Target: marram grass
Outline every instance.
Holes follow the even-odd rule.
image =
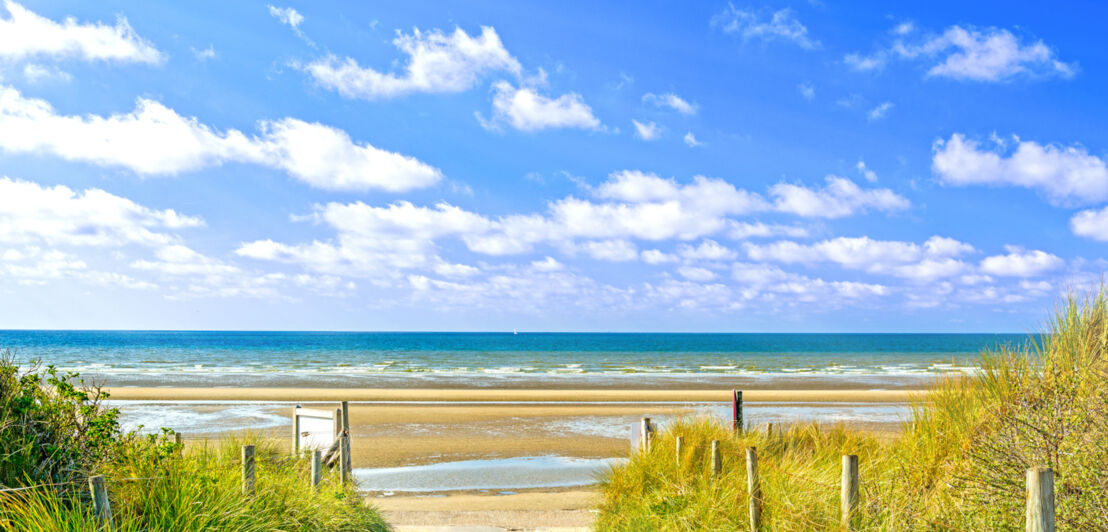
[[[1054,468],[1058,530],[1108,530],[1108,304],[1103,290],[1087,299],[1069,297],[1042,333],[1023,348],[1003,347],[980,356],[980,372],[974,376],[946,376],[936,380],[926,393],[913,398],[910,417],[897,437],[890,439],[838,426],[798,425],[770,430],[764,427],[737,435],[720,423],[704,419],[682,419],[656,438],[650,453],[636,453],[626,465],[614,468],[603,478],[597,530],[745,530],[749,529],[745,447],[757,447],[763,504],[762,529],[776,531],[840,530],[839,489],[842,454],[859,454],[860,505],[852,524],[857,530],[926,531],[1022,530],[1024,526],[1024,470],[1037,465]],[[712,480],[709,469],[711,440],[721,440],[723,475]],[[683,456],[675,456],[676,436],[682,436]]]
[[[208,442],[190,442],[182,456],[153,461],[138,458],[125,459],[102,472],[107,481],[116,530],[123,532],[224,530],[233,531],[383,531],[389,529],[378,513],[350,488],[338,486],[336,473],[325,474],[319,492],[313,493],[309,486],[309,463],[305,460],[292,459],[276,442],[245,434],[240,437]],[[98,529],[89,501],[87,484],[79,484],[64,490],[40,489],[0,495],[0,528],[7,530],[81,531]],[[256,490],[254,496],[243,496],[241,485],[240,448],[245,442],[256,445]]]

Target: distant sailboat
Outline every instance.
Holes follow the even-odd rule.
[[[514,335],[518,335],[518,331],[517,329],[513,329],[513,333]]]

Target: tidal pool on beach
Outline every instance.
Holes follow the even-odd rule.
[[[360,490],[375,492],[428,492],[474,490],[497,490],[576,487],[594,484],[608,468],[625,462],[626,458],[611,458],[593,459],[549,455],[442,462],[427,465],[384,468],[359,468],[352,471]]]

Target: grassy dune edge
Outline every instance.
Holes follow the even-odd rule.
[[[1021,530],[1024,525],[1025,469],[1038,465],[1054,468],[1058,530],[1108,530],[1108,308],[1103,291],[1086,299],[1069,298],[1031,347],[1021,350],[1005,348],[981,354],[981,376],[942,378],[912,400],[912,415],[900,436],[890,441],[841,427],[797,426],[736,433],[710,420],[686,419],[660,434],[649,452],[636,453],[627,465],[615,468],[604,477],[597,530],[745,530],[749,528],[745,448],[755,446],[758,454],[765,530],[837,530],[840,526],[839,496],[841,455],[859,455],[860,507],[852,524],[858,530]],[[724,471],[715,479],[709,471],[709,449],[713,440],[720,440]],[[678,456],[674,439],[681,436],[683,452]]]

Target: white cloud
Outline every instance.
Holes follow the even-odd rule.
[[[932,167],[942,183],[954,186],[985,185],[1010,185],[1036,189],[1044,192],[1050,201],[1057,204],[1084,204],[1108,200],[1108,170],[1103,159],[1090,154],[1081,146],[1042,145],[1035,142],[1015,140],[1015,151],[1008,151],[1002,141],[994,143],[994,147],[987,147],[956,132],[948,141],[938,140],[933,147]]]
[[[868,182],[873,183],[877,181],[878,177],[875,172],[868,168],[864,161],[860,160],[856,163],[856,168],[858,171]]]
[[[1072,232],[1076,235],[1085,237],[1101,241],[1108,241],[1108,207],[1096,210],[1091,209],[1080,211],[1073,216],[1070,221]]]
[[[292,118],[260,122],[261,136],[249,137],[235,129],[219,132],[191,117],[184,117],[158,102],[140,97],[132,113],[104,116],[59,115],[45,100],[25,98],[16,89],[0,87],[0,148],[15,153],[49,153],[67,160],[127,168],[141,175],[171,175],[231,162],[251,163],[284,170],[294,177],[315,187],[332,190],[362,191],[373,189],[400,191],[429,186],[439,181],[442,176],[439,170],[411,157],[377,148],[367,143],[355,143],[344,131],[318,123],[311,123]]]
[[[445,277],[450,277],[459,278],[470,277],[481,273],[480,269],[469,265],[459,264],[442,263],[435,266],[433,270],[438,274]]]
[[[799,92],[805,99],[809,101],[813,101],[815,97],[815,88],[811,83],[805,82],[798,85],[797,88]]]
[[[67,72],[61,70],[57,67],[28,63],[23,67],[23,75],[28,82],[32,84],[38,84],[46,82],[55,82],[66,83],[72,80],[72,76]]]
[[[398,32],[393,44],[408,57],[403,73],[385,73],[366,67],[362,67],[352,58],[341,59],[332,55],[309,63],[304,68],[321,86],[335,90],[345,97],[371,100],[395,97],[415,92],[436,93],[460,92],[472,88],[485,73],[504,71],[520,75],[521,65],[504,47],[493,27],[482,27],[481,35],[474,37],[457,27],[449,36],[438,29],[424,32],[416,29],[409,35]]]
[[[669,254],[657,249],[651,249],[649,250],[645,250],[641,252],[641,259],[646,263],[654,265],[677,261],[677,257],[671,254]]]
[[[35,245],[118,246],[133,244],[148,246],[163,246],[173,243],[176,238],[164,231],[201,226],[204,222],[199,218],[182,215],[171,209],[159,210],[148,208],[129,200],[92,187],[79,193],[65,186],[46,187],[35,183],[2,177],[0,181],[0,242]]]
[[[181,244],[172,244],[160,248],[155,251],[156,261],[145,260],[145,259],[132,262],[131,267],[140,270],[151,271],[174,276],[188,275],[213,276],[233,275],[241,272],[238,268],[220,261],[203,255]]]
[[[701,142],[699,142],[691,131],[688,131],[682,140],[690,147],[696,147],[701,145]]]
[[[888,189],[863,189],[848,179],[835,176],[827,176],[825,188],[817,190],[791,184],[780,183],[771,187],[770,193],[775,199],[775,206],[777,210],[808,217],[838,218],[873,209],[888,212],[906,209],[911,205],[907,199]]]
[[[894,103],[888,101],[879,104],[869,111],[867,116],[870,121],[876,121],[882,119],[894,107]]]
[[[201,49],[192,48],[192,51],[197,60],[203,62],[216,58],[217,55],[213,45],[209,45],[207,48]]]
[[[796,19],[791,9],[784,9],[774,12],[770,18],[766,19],[756,12],[737,9],[734,5],[729,4],[728,8],[712,18],[712,25],[719,27],[726,33],[737,34],[746,39],[759,39],[765,41],[780,39],[792,42],[805,49],[812,49],[819,46],[819,42],[810,38],[806,27]]]
[[[296,31],[299,31],[299,25],[303,22],[304,18],[296,9],[290,7],[284,8],[279,8],[272,5],[267,5],[270,15],[278,19],[281,23],[289,26]]]
[[[0,58],[19,60],[36,57],[68,58],[73,57],[88,61],[110,61],[155,64],[165,61],[165,55],[146,40],[138,36],[125,18],[119,17],[114,27],[99,22],[83,24],[71,17],[59,23],[41,16],[10,0],[4,2],[9,18],[0,18]]]
[[[1028,251],[1016,246],[1004,246],[1008,254],[991,256],[987,257],[980,262],[981,270],[988,274],[1000,276],[1029,277],[1037,276],[1062,267],[1065,263],[1062,259],[1052,254],[1039,250]]]
[[[753,223],[732,221],[730,224],[729,237],[738,240],[743,240],[758,237],[764,238],[773,237],[805,238],[809,236],[809,231],[803,227],[774,224],[767,224],[760,222]]]
[[[982,30],[952,25],[939,35],[931,35],[916,43],[907,43],[899,36],[888,49],[881,50],[871,55],[849,54],[843,58],[846,64],[856,70],[878,70],[894,59],[910,60],[919,58],[938,59],[927,71],[927,76],[984,82],[997,82],[1012,79],[1019,76],[1036,77],[1060,76],[1067,79],[1076,73],[1076,66],[1058,60],[1053,51],[1041,41],[1022,43],[1021,39],[1006,29],[990,28]],[[911,32],[899,32],[903,35]]]
[[[556,98],[546,97],[531,88],[524,87],[516,88],[506,81],[497,81],[493,86],[492,119],[487,121],[478,115],[478,118],[487,129],[497,129],[501,123],[507,123],[515,129],[528,132],[554,128],[574,128],[598,130],[603,127],[580,95],[571,92]]]
[[[709,239],[706,239],[697,246],[693,247],[687,244],[682,244],[678,249],[678,255],[685,259],[690,261],[701,260],[716,261],[733,259],[737,256],[736,252]]]
[[[587,254],[595,259],[616,262],[623,262],[637,259],[639,255],[637,248],[634,244],[627,240],[621,239],[614,240],[592,241],[584,243],[582,247]]]
[[[968,270],[970,266],[956,258],[975,250],[972,246],[949,238],[933,236],[921,245],[911,242],[874,240],[868,237],[839,237],[807,245],[789,241],[781,241],[765,245],[745,244],[744,249],[751,259],[759,261],[773,261],[787,263],[803,263],[834,262],[845,268],[918,280],[928,280],[960,274]]]
[[[652,121],[644,123],[633,119],[631,120],[635,128],[637,137],[643,140],[650,141],[660,138],[662,129],[656,123]]]
[[[542,261],[534,261],[530,264],[532,268],[538,271],[549,272],[558,271],[564,269],[564,265],[555,259],[547,255]]]
[[[646,103],[651,103],[658,107],[666,107],[685,115],[692,115],[697,113],[697,105],[690,102],[673,93],[659,94],[647,93],[642,96],[642,101]]]
[[[704,268],[691,266],[683,266],[677,269],[677,273],[686,279],[691,281],[702,282],[710,281],[715,279],[716,274],[710,270]]]

